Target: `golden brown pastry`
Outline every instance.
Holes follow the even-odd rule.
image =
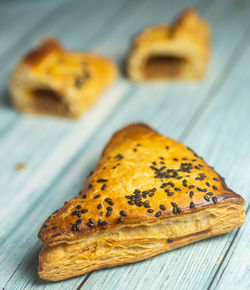
[[[41,251],[39,259],[39,276],[43,279],[56,281],[79,275],[100,268],[112,267],[117,265],[139,261],[193,242],[228,232],[242,225],[245,221],[244,200],[241,196],[228,189],[221,177],[190,149],[178,142],[159,134],[149,127],[142,124],[132,124],[116,133],[105,148],[102,157],[93,172],[88,178],[82,190],[78,196],[67,202],[63,207],[52,214],[45,222],[39,232],[39,238],[46,244]]]
[[[90,53],[66,51],[55,39],[47,39],[36,49],[28,53],[19,63],[14,70],[9,82],[9,88],[13,105],[20,111],[27,113],[33,113],[46,114],[70,118],[78,118],[94,103],[99,96],[117,77],[117,71],[116,67],[109,59]]]
[[[161,25],[148,28],[141,33],[135,40],[128,61],[127,66],[128,76],[135,81],[162,80],[197,79],[201,79],[205,74],[210,53],[210,29],[209,24],[200,18],[197,14],[195,8],[190,8],[180,15],[176,22],[170,26],[168,25]]]

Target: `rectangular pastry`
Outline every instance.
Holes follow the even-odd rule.
[[[18,110],[25,113],[30,113],[45,114],[68,118],[78,118],[93,104],[104,90],[113,83],[117,76],[117,69],[114,63],[107,58],[90,53],[68,51],[63,48],[56,39],[49,38],[42,42],[40,46],[27,54],[17,65],[13,72],[9,81],[9,89],[13,105]]]
[[[224,179],[209,166],[189,148],[176,141],[161,135],[145,124],[132,124],[117,132],[104,149],[102,156],[94,171],[88,178],[82,190],[78,196],[69,201],[61,208],[49,216],[39,231],[39,237],[45,244],[39,256],[39,275],[42,279],[56,281],[83,274],[93,270],[139,261],[176,248],[210,237],[226,233],[242,225],[245,220],[244,199],[226,186]]]
[[[180,17],[171,25],[160,25],[147,28],[135,39],[132,49],[127,62],[127,66],[128,76],[134,81],[165,80],[201,79],[205,74],[210,53],[210,28],[208,23],[199,17],[195,9],[191,8],[180,15]]]

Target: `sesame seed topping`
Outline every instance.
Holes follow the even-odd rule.
[[[156,217],[160,217],[162,214],[161,210],[160,212],[159,210],[155,215]]]
[[[174,241],[170,238],[168,238],[167,241],[168,243],[172,243]]]
[[[194,208],[194,202],[190,202],[190,207],[191,209]]]
[[[205,194],[204,199],[209,202],[210,200],[210,198],[206,195]]]
[[[99,196],[100,198],[100,194],[97,195],[93,197],[95,198],[93,199],[97,199]]]
[[[101,209],[102,205],[101,207],[101,204],[98,204],[97,209]]]
[[[166,207],[162,204],[158,207],[162,210],[166,210]]]
[[[192,191],[189,192],[189,197],[192,198],[194,194],[194,192]]]
[[[212,199],[214,203],[217,203],[217,197],[213,196]]]
[[[126,212],[122,210],[121,212],[120,210],[120,215],[123,216],[127,216],[127,213]]]
[[[218,190],[218,188],[217,187],[213,185],[212,187],[214,190]]]
[[[106,188],[106,184],[104,184],[103,186],[102,184],[101,190],[105,190]]]
[[[53,226],[52,229],[55,230],[57,229],[57,226]]]

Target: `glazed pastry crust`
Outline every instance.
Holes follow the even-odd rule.
[[[113,62],[106,58],[92,53],[66,51],[57,40],[51,38],[43,41],[39,47],[30,52],[18,63],[11,76],[9,82],[9,89],[13,105],[18,110],[25,113],[45,114],[69,118],[78,118],[93,104],[104,90],[113,83],[117,76],[117,69]]]
[[[39,276],[43,279],[56,281],[79,275],[96,269],[139,261],[202,239],[225,233],[242,225],[245,221],[244,200],[241,196],[228,189],[220,176],[190,149],[178,142],[161,135],[146,125],[140,124],[133,124],[117,132],[105,148],[102,156],[93,173],[88,178],[79,196],[72,199],[47,219],[39,232],[39,238],[46,244],[40,254],[39,261]]]
[[[134,81],[163,80],[198,79],[203,78],[206,72],[208,62],[210,54],[210,27],[208,23],[199,17],[194,8],[190,8],[182,13],[176,21],[171,25],[160,25],[147,28],[141,34],[136,37],[130,54],[127,63],[127,68],[128,76]]]

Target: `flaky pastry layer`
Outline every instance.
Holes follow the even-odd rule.
[[[128,75],[133,81],[166,80],[193,79],[201,79],[205,74],[210,53],[210,28],[208,23],[199,17],[195,9],[191,8],[180,15],[180,17],[171,25],[160,25],[147,28],[135,39],[132,49],[127,62],[127,67]]]
[[[96,269],[140,261],[153,256],[212,236],[220,235],[240,226],[245,220],[245,214],[244,209],[240,204],[225,202],[225,203],[208,208],[198,212],[177,217],[166,218],[161,220],[148,222],[125,225],[119,225],[115,228],[95,234],[87,239],[83,239],[70,243],[62,243],[54,245],[48,245],[43,248],[39,258],[39,276],[43,279],[55,281],[83,274]]]

